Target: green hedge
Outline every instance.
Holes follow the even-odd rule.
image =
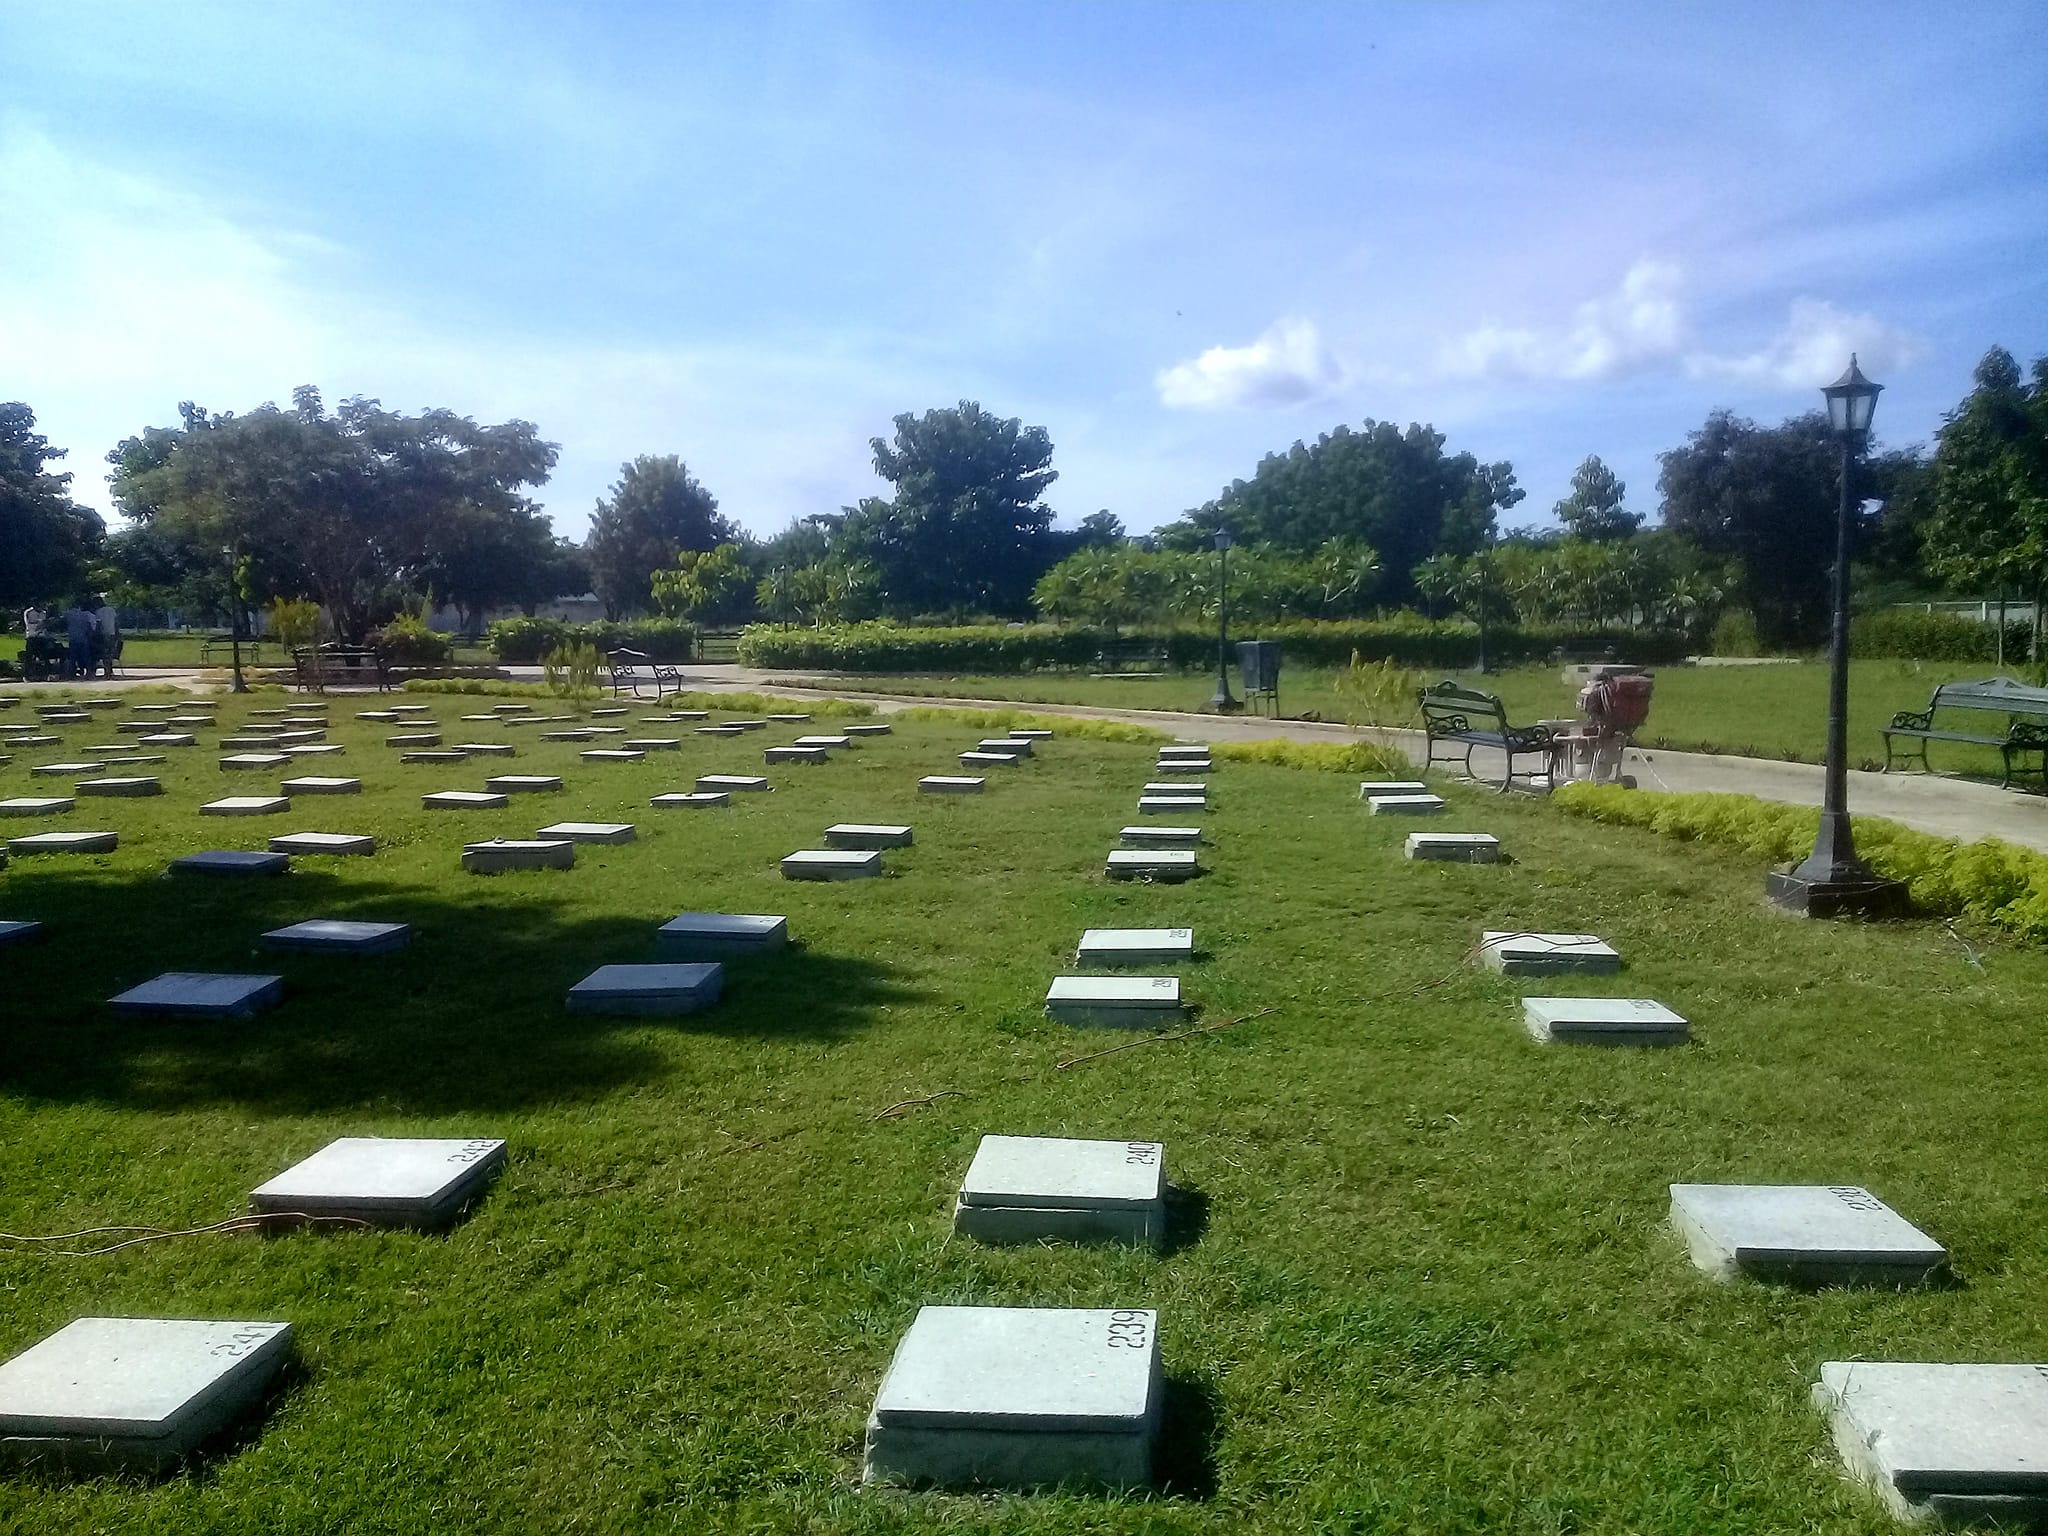
[[[638,650],[656,661],[668,663],[688,662],[694,658],[696,627],[681,621],[660,619],[613,623],[574,624],[542,617],[493,621],[486,631],[486,643],[503,664],[537,665],[545,654],[567,644],[590,643],[602,653],[621,648]]]
[[[799,698],[747,691],[720,692],[688,691],[669,694],[659,701],[661,707],[676,710],[706,710],[737,714],[755,714],[807,712],[820,717],[866,717],[877,713],[874,703],[823,696]],[[579,702],[554,693],[543,683],[490,678],[407,679],[402,686],[404,692],[482,697],[489,696],[563,702],[574,708]],[[604,688],[580,701],[582,705],[604,705],[611,696]],[[641,708],[654,709],[656,700],[644,698],[637,701]]]
[[[1997,657],[1997,627],[1950,613],[1908,609],[1885,609],[1856,616],[1851,620],[1851,657],[1994,663]],[[2007,623],[2005,652],[2008,664],[2017,665],[2027,656],[2031,634],[2028,623]]]
[[[1856,818],[1857,852],[1882,875],[1906,882],[1915,907],[1942,916],[1966,915],[2002,926],[2032,941],[2048,940],[2048,855],[1993,839],[1962,844],[1878,818]],[[1675,838],[1725,844],[1776,864],[1803,858],[1812,848],[1818,825],[1818,809],[1777,804],[1733,794],[1669,794],[1577,783],[1560,787],[1551,798],[1565,813],[1608,823],[1644,827]]]
[[[1193,670],[1214,665],[1217,641],[1214,631],[1187,628],[1106,630],[1048,625],[921,628],[866,624],[821,629],[752,625],[741,634],[737,659],[748,666],[872,673],[917,672],[1007,674],[1094,666],[1109,647],[1159,651],[1171,667]],[[1479,636],[1470,624],[1407,617],[1345,622],[1284,621],[1257,626],[1238,635],[1280,642],[1285,663],[1294,667],[1347,665],[1354,652],[1365,659],[1434,670],[1466,668],[1476,662]],[[1502,626],[1488,631],[1489,663],[1550,659],[1555,652],[1604,653],[1650,665],[1681,660],[1687,649],[1682,635],[1659,631]]]

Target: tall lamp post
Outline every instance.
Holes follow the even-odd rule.
[[[1227,531],[1219,528],[1215,536],[1215,547],[1219,556],[1219,639],[1217,688],[1208,705],[1209,709],[1220,714],[1236,712],[1242,707],[1230,689],[1228,666],[1228,614],[1227,553],[1233,542]]]
[[[1852,488],[1856,459],[1866,441],[1880,387],[1862,375],[1853,354],[1845,375],[1824,389],[1830,425],[1840,445],[1840,487],[1833,575],[1829,711],[1822,813],[1813,852],[1789,872],[1774,872],[1767,879],[1770,900],[1788,910],[1817,918],[1845,914],[1876,915],[1904,908],[1904,885],[1881,878],[1857,857],[1846,799],[1850,556],[1854,504]]]
[[[243,611],[241,565],[238,546],[231,546],[222,551],[228,560],[231,609],[231,639],[232,693],[245,694],[249,691],[242,671],[240,645]]]

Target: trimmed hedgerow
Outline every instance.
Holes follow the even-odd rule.
[[[743,713],[808,713],[823,717],[864,717],[876,713],[873,703],[826,697],[799,698],[754,692],[716,692],[690,691],[666,695],[658,701],[658,707],[683,710],[698,709]],[[496,679],[407,679],[402,688],[408,692],[544,699],[558,698],[545,684]],[[649,709],[657,707],[657,700],[626,695],[618,696]]]
[[[1367,742],[1308,742],[1270,739],[1248,742],[1212,743],[1211,758],[1307,770],[1365,774],[1389,779],[1410,777],[1414,771],[1411,761],[1399,750]]]
[[[1166,732],[1129,722],[1060,715],[1049,716],[1013,709],[964,708],[940,706],[915,706],[896,711],[892,719],[932,722],[990,730],[1047,729],[1058,735],[1128,743],[1149,744],[1169,740]]]
[[[639,651],[657,662],[676,663],[693,660],[696,631],[689,623],[665,619],[577,624],[552,619],[523,617],[492,622],[486,632],[486,643],[501,662],[516,665],[536,665],[549,652],[579,643],[591,644],[601,653],[623,648]]]
[[[1982,623],[1951,613],[1904,609],[1885,609],[1856,616],[1851,623],[1850,655],[1862,659],[1898,659],[1993,663],[1998,655],[1996,623]],[[2027,623],[2007,623],[2005,654],[2014,664],[2027,653],[2031,635]]]

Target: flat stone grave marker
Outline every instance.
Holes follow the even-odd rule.
[[[266,949],[365,956],[381,955],[403,949],[409,944],[412,932],[410,924],[402,923],[324,919],[308,919],[260,935],[260,945]]]
[[[958,760],[963,767],[974,768],[985,768],[997,766],[1017,767],[1021,762],[1021,758],[1015,755],[980,751],[967,751],[958,754]]]
[[[199,808],[199,814],[215,816],[250,816],[276,814],[288,811],[291,803],[288,796],[230,796],[203,804]]]
[[[562,730],[542,731],[540,739],[547,741],[560,741],[585,742],[595,739],[596,732],[588,728],[572,728]]]
[[[542,828],[536,833],[536,838],[542,840],[558,839],[581,843],[600,844],[623,844],[635,841],[636,827],[632,824],[567,821]]]
[[[1141,796],[1168,796],[1194,798],[1206,800],[1208,791],[1207,783],[1192,783],[1176,780],[1149,781],[1141,786]]]
[[[722,989],[722,965],[714,962],[602,965],[571,988],[566,999],[570,1013],[637,1016],[646,1015],[668,1016],[692,1013],[718,1002]]]
[[[872,723],[849,723],[842,728],[845,735],[857,737],[871,737],[892,734],[893,726],[884,722]]]
[[[272,738],[264,735],[234,735],[220,738],[217,744],[222,750],[255,749],[269,748],[273,745]]]
[[[988,753],[996,753],[1014,757],[1027,758],[1033,755],[1031,742],[1022,740],[1004,737],[985,739],[978,742],[975,750]]]
[[[1073,975],[1055,977],[1043,1002],[1046,1015],[1067,1024],[1147,1028],[1174,1022],[1181,1015],[1180,983],[1178,977]]]
[[[390,735],[385,738],[385,744],[392,748],[432,748],[440,746],[443,740],[441,733],[430,731],[422,732],[406,732]]]
[[[769,717],[760,719],[735,719],[726,723],[741,732],[765,730],[770,720],[777,717]],[[808,720],[808,715],[798,717],[782,717],[786,720]]]
[[[1648,999],[1530,997],[1523,1000],[1524,1023],[1532,1037],[1543,1043],[1557,1042],[1606,1045],[1679,1045],[1689,1040],[1689,1022],[1666,1006]]]
[[[231,755],[221,758],[219,764],[220,769],[225,772],[266,770],[284,766],[293,760],[284,754],[266,753],[245,753]]]
[[[103,765],[95,760],[82,762],[62,762],[35,766],[31,768],[32,775],[75,778],[82,775],[98,773]]]
[[[710,711],[706,710],[686,709],[672,710],[666,719],[677,722],[704,720],[709,718]]]
[[[767,778],[759,776],[727,775],[701,775],[695,779],[695,789],[700,792],[714,791],[735,792],[769,792],[771,787]]]
[[[1194,878],[1199,872],[1196,851],[1179,849],[1115,849],[1108,854],[1105,867],[1107,877],[1114,880],[1142,879],[1165,882],[1181,881]]]
[[[282,976],[208,973],[165,972],[108,1000],[111,1008],[122,1014],[204,1017],[251,1017],[281,1003],[285,986]]]
[[[291,1214],[350,1219],[382,1227],[438,1229],[451,1225],[502,1167],[506,1158],[506,1142],[491,1138],[453,1139],[341,1137],[250,1192],[250,1208],[261,1214]]]
[[[901,1341],[879,1389],[865,1437],[864,1478],[867,1482],[1029,1488],[1051,1485],[1131,1490],[1149,1485],[1164,1397],[1156,1312],[1140,1309],[1102,1310],[924,1305]]]
[[[2032,1529],[2048,1517],[2048,1364],[2030,1363],[1829,1362],[1822,1364],[1812,1399],[1830,1423],[1834,1443],[1850,1474],[1873,1487],[1893,1513],[1908,1521],[1958,1525],[1997,1521],[2002,1529]]]
[[[488,792],[501,794],[555,792],[563,789],[563,780],[558,776],[546,775],[517,774],[513,775],[496,775],[485,779]]]
[[[462,866],[466,872],[488,874],[526,870],[573,868],[576,844],[565,840],[494,840],[465,845],[462,855]]]
[[[1209,744],[1201,743],[1191,744],[1170,744],[1160,746],[1157,750],[1158,759],[1200,758],[1210,756],[1212,749]]]
[[[58,744],[61,740],[60,736],[47,734],[23,734],[8,738],[7,745],[17,748],[43,747]]]
[[[44,926],[40,921],[22,920],[0,920],[0,949],[15,944],[32,942],[42,937]]]
[[[432,714],[432,706],[421,704],[395,704],[388,707],[391,714],[402,716],[415,716]]]
[[[644,760],[645,753],[637,750],[621,749],[592,749],[578,753],[582,760],[601,762],[636,762]]]
[[[787,942],[787,916],[767,915],[684,912],[656,930],[656,949],[665,957],[677,960],[722,960],[748,957],[784,949]]]
[[[679,751],[681,746],[681,738],[630,738],[622,744],[627,749],[642,752]]]
[[[164,792],[160,780],[154,777],[134,776],[130,777],[104,777],[79,780],[74,786],[75,793],[80,796],[115,797],[144,797],[160,795]]]
[[[492,706],[493,713],[506,714],[531,713],[534,706],[528,703],[520,702],[506,702]]]
[[[1410,795],[1381,795],[1368,800],[1369,814],[1374,816],[1421,815],[1439,815],[1447,809],[1446,802],[1437,795],[1425,793]]]
[[[94,854],[114,851],[118,844],[118,834],[113,832],[89,831],[64,831],[33,834],[8,840],[7,847],[10,853],[20,856],[63,853]]]
[[[406,764],[454,763],[466,760],[467,753],[456,749],[444,750],[428,749],[401,753],[400,762]]]
[[[218,723],[213,716],[206,714],[180,714],[167,717],[165,724],[192,729],[211,729]]]
[[[422,795],[422,807],[430,809],[470,810],[504,808],[508,803],[508,795],[502,792],[452,791],[441,791]]]
[[[463,723],[487,723],[495,725],[503,722],[503,718],[495,713],[464,713],[459,718]]]
[[[625,727],[601,726],[593,726],[587,728],[593,737],[610,735],[623,736],[625,732]]]
[[[19,817],[64,814],[73,810],[75,801],[68,797],[15,797],[0,801],[0,816]]]
[[[1143,929],[1086,929],[1077,948],[1076,963],[1083,968],[1104,969],[1133,965],[1173,964],[1191,961],[1195,952],[1192,927]]]
[[[288,708],[268,707],[266,708],[253,708],[248,711],[250,718],[282,718],[290,713]]]
[[[317,730],[290,730],[279,732],[273,739],[282,746],[301,746],[321,742],[326,733],[324,729]]]
[[[1361,781],[1359,788],[1359,798],[1368,801],[1378,797],[1396,795],[1417,795],[1429,793],[1426,782],[1416,780],[1396,781]]]
[[[172,704],[138,704],[131,707],[131,712],[140,715],[168,715],[176,712],[180,706]]]
[[[1009,732],[1013,738],[1033,741],[1048,740],[1053,739],[1055,734],[1052,729],[1044,728],[1020,728]]]
[[[812,717],[810,713],[770,713],[765,716],[766,721],[778,723],[802,723],[809,722]]]
[[[131,753],[134,749],[135,743],[116,743],[79,746],[76,750],[82,753],[94,755],[103,758],[109,756],[122,756]]]
[[[330,723],[325,714],[287,716],[282,723],[295,730],[315,730],[323,735]]]
[[[1204,834],[1200,827],[1151,825],[1134,825],[1120,828],[1120,841],[1128,845],[1144,847],[1155,846],[1184,846],[1201,844]]]
[[[1557,974],[1566,973],[1613,974],[1621,969],[1619,953],[1594,935],[1492,931],[1482,933],[1481,954],[1486,965],[1505,974]]]
[[[1207,758],[1200,759],[1172,759],[1161,761],[1155,764],[1155,771],[1166,775],[1183,774],[1206,774],[1213,771],[1213,762]]]
[[[287,796],[306,794],[349,794],[360,793],[362,787],[360,778],[307,776],[284,780],[280,787]]]
[[[451,750],[461,754],[473,756],[516,756],[516,748],[510,743],[470,743],[453,743]]]
[[[291,1327],[284,1322],[82,1317],[0,1366],[0,1439],[11,1461],[42,1461],[79,1470],[158,1472],[174,1466],[234,1422],[255,1411],[291,1347]]]
[[[402,718],[396,711],[387,709],[377,709],[358,712],[354,717],[360,721],[386,723]]]
[[[852,749],[855,744],[852,737],[842,734],[803,735],[795,739],[793,745],[800,747],[813,747],[831,750],[841,750]]]
[[[655,795],[649,802],[652,807],[664,809],[706,809],[730,805],[730,795],[726,791],[711,792],[674,792]]]
[[[822,764],[829,761],[829,752],[824,747],[807,747],[791,745],[767,748],[763,754],[764,762],[770,765],[785,763],[812,764]]]
[[[1926,1284],[1942,1271],[1950,1257],[1944,1247],[1899,1216],[1882,1200],[1859,1186],[1671,1184],[1671,1222],[1685,1241],[1695,1267],[1720,1280],[1743,1275],[1807,1285],[1874,1285],[1893,1290]]]
[[[165,756],[156,754],[133,754],[117,757],[108,757],[101,760],[101,766],[106,769],[144,766],[163,763],[168,760]]]
[[[622,716],[628,713],[628,709],[623,706],[611,706],[609,707],[594,707],[590,712],[593,718],[601,718]]]
[[[286,734],[286,728],[281,725],[246,724],[241,728],[244,735],[258,737],[267,742]],[[185,723],[174,719],[172,723]]]
[[[344,834],[310,831],[275,836],[269,839],[268,846],[272,852],[294,855],[372,856],[375,852],[375,839],[372,835]]]
[[[1151,794],[1140,796],[1137,807],[1140,815],[1162,815],[1180,813],[1201,813],[1207,810],[1206,798]]]
[[[954,1231],[991,1243],[1104,1240],[1157,1246],[1165,1237],[1164,1151],[1160,1143],[998,1135],[984,1135],[960,1188],[954,1211]]]
[[[1405,857],[1411,860],[1477,863],[1496,863],[1501,855],[1499,840],[1490,834],[1478,833],[1414,833],[1408,835],[1404,847]]]
[[[119,696],[95,696],[76,700],[75,707],[88,710],[118,709],[123,702]]]
[[[273,876],[285,874],[289,867],[289,857],[282,853],[231,850],[209,850],[172,859],[169,868],[170,873],[184,875]]]
[[[838,849],[798,850],[783,858],[780,865],[783,878],[795,880],[833,881],[881,877],[883,870],[880,852]]]
[[[695,733],[717,737],[734,737],[744,734],[743,729],[737,725],[697,726]]]
[[[921,778],[918,785],[919,791],[926,794],[979,794],[985,790],[986,778],[978,776],[954,776],[932,775]]]
[[[46,708],[39,711],[41,717],[47,725],[89,723],[93,717],[85,711],[52,709]]]
[[[827,849],[878,850],[909,846],[913,844],[913,829],[906,825],[838,823],[826,828],[824,838]]]

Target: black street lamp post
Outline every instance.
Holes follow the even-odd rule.
[[[1232,693],[1229,683],[1227,553],[1232,544],[1229,532],[1219,529],[1215,537],[1215,547],[1219,556],[1219,629],[1218,680],[1216,690],[1209,703],[1209,709],[1220,714],[1237,712],[1242,706]]]
[[[1881,878],[1857,857],[1846,799],[1849,623],[1849,577],[1854,499],[1852,489],[1856,459],[1867,437],[1881,387],[1863,376],[1853,356],[1846,374],[1824,390],[1832,430],[1840,443],[1840,489],[1833,574],[1829,712],[1822,813],[1813,852],[1790,872],[1772,872],[1766,891],[1776,905],[1808,916],[1873,915],[1902,910],[1905,900],[1903,884]]]
[[[243,608],[241,592],[241,564],[238,547],[231,546],[223,552],[229,560],[229,581],[231,608],[231,637],[232,693],[245,694],[249,692],[242,670],[240,648]]]

